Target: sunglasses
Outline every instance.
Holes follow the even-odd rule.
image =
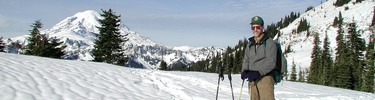
[[[252,30],[259,29],[257,30],[261,29],[261,26],[251,26],[251,27]]]

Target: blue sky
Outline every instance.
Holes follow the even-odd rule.
[[[110,8],[116,12],[116,14],[121,15],[122,22],[132,30],[138,32],[151,39],[167,46],[184,46],[201,47],[210,46],[225,47],[229,46],[233,47],[241,39],[247,38],[252,36],[249,25],[250,18],[257,15],[263,17],[266,25],[277,22],[286,15],[293,11],[303,13],[307,7],[319,5],[323,0],[0,0],[0,36],[7,38],[29,34],[30,26],[35,20],[41,19],[43,26],[42,30],[49,28],[66,18],[75,14],[75,13],[87,10],[95,10],[101,13],[101,9],[108,9]]]

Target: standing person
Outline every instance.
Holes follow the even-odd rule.
[[[242,70],[241,77],[244,81],[246,78],[249,82],[249,94],[251,98],[251,100],[274,100],[274,87],[275,81],[273,77],[275,71],[277,51],[277,47],[274,41],[269,37],[267,33],[263,32],[264,28],[264,23],[262,18],[258,16],[256,16],[251,19],[251,24],[250,22],[252,32],[254,36],[250,38],[249,39],[249,44],[246,46],[245,53],[242,66]]]

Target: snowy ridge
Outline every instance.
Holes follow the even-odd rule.
[[[0,100],[43,100],[45,99],[52,100],[139,100],[153,99],[154,100],[215,100],[218,74],[197,72],[163,71],[158,70],[136,69],[112,65],[103,63],[80,61],[55,59],[32,56],[11,54],[7,53],[0,53],[0,84]],[[275,90],[275,95],[277,100],[365,100],[371,100],[375,99],[375,94],[330,87],[294,82],[284,81],[276,85]],[[225,75],[226,79],[220,83],[219,100],[227,100],[231,99],[230,83]],[[242,81],[239,74],[233,74],[233,90],[236,100],[239,95]],[[247,85],[244,85],[243,92],[241,100],[249,100]]]
[[[313,46],[313,34],[319,34],[320,40],[321,42],[325,37],[326,33],[329,39],[333,57],[333,59],[335,55],[336,43],[335,37],[336,39],[338,28],[332,26],[334,18],[338,17],[340,10],[344,19],[343,21],[344,23],[343,28],[347,29],[347,24],[350,23],[355,22],[357,26],[357,30],[360,30],[362,38],[366,39],[366,43],[368,43],[368,40],[371,34],[369,27],[372,20],[375,2],[372,0],[366,0],[359,3],[354,4],[355,0],[353,0],[347,4],[340,7],[336,7],[333,5],[337,0],[329,0],[322,4],[315,7],[307,12],[303,14],[288,26],[280,30],[282,35],[279,38],[280,42],[284,48],[290,45],[293,52],[287,54],[288,66],[289,71],[291,71],[292,62],[294,61],[297,67],[297,71],[299,70],[299,66],[302,70],[308,68],[309,68],[311,60],[311,54]],[[306,19],[310,25],[310,36],[306,37],[306,31],[299,33],[294,33],[293,35],[293,30],[296,30],[301,20],[302,19]],[[324,44],[322,42],[321,46]]]
[[[225,50],[221,48],[210,47],[202,48],[192,48],[189,50],[180,50],[167,47],[148,38],[136,32],[131,30],[123,24],[121,24],[120,29],[120,33],[127,36],[125,37],[129,40],[122,46],[126,49],[125,53],[131,58],[129,64],[126,66],[132,67],[154,69],[158,68],[162,58],[166,61],[168,65],[177,64],[183,64],[188,65],[202,59],[210,58],[214,54],[210,52],[222,52]],[[93,10],[88,10],[86,11],[80,12],[63,20],[51,28],[41,31],[42,34],[47,34],[50,38],[55,37],[63,41],[67,48],[65,49],[66,53],[65,58],[68,59],[89,61],[94,59],[90,53],[93,48],[94,43],[95,39],[99,32],[99,31],[96,27],[101,26],[97,20],[102,18],[99,13]],[[26,45],[25,40],[30,36],[28,35],[12,38],[13,41],[19,40]]]

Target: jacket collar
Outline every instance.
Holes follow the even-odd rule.
[[[255,45],[253,44],[258,45],[263,44],[265,41],[266,40],[269,38],[268,34],[264,32],[263,33],[264,36],[263,37],[259,43],[256,43],[255,38],[257,37],[254,36],[250,38],[249,37],[249,41],[250,45]]]

